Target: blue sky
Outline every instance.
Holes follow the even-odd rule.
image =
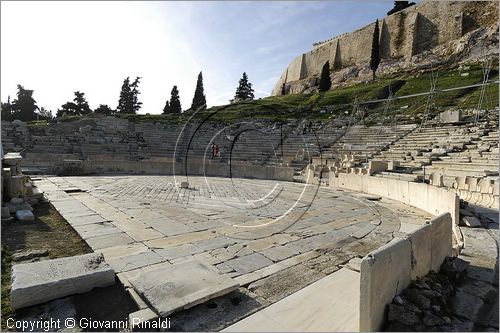
[[[232,97],[242,72],[246,70],[259,98],[268,95],[282,72],[294,57],[311,49],[314,42],[325,40],[342,33],[352,31],[383,17],[392,7],[393,2],[352,1],[240,2],[114,2],[74,2],[14,1],[1,3],[1,99],[5,102],[9,94],[14,99],[17,84],[21,83],[26,88],[35,90],[34,96],[40,106],[56,111],[60,105],[72,99],[74,90],[84,91],[92,109],[103,103],[116,108],[121,83],[126,76],[142,76],[140,100],[144,103],[140,113],[160,113],[173,85],[178,85],[183,108],[190,107],[198,72],[203,71],[208,105],[226,104]]]

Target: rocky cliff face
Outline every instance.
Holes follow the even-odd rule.
[[[452,61],[457,62],[470,60],[484,56],[498,56],[498,1],[457,2],[437,1],[425,1],[417,5],[410,7],[379,20],[381,61],[377,74],[382,75],[400,71],[411,71],[430,66],[431,62],[436,65]],[[273,90],[273,95],[296,93],[306,93],[316,91],[322,66],[329,60],[333,90],[340,85],[366,81],[371,79],[371,72],[369,68],[370,49],[375,22],[358,30],[315,44],[312,50],[299,56],[292,61],[280,77]]]

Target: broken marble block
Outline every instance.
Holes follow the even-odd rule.
[[[84,293],[89,291],[97,287],[105,287],[115,284],[115,271],[105,262],[102,253],[92,253],[83,255],[57,259],[40,261],[31,263],[14,264],[12,268],[11,282],[12,282],[10,298],[12,308],[17,309],[50,301],[59,298],[75,294]]]
[[[465,216],[461,218],[460,223],[462,225],[473,228],[482,226],[481,225],[481,223],[478,218],[477,218],[473,216]]]
[[[130,282],[134,288],[152,307],[159,316],[165,317],[176,311],[190,308],[214,298],[224,295],[237,289],[239,285],[236,281],[224,275],[220,275],[214,268],[196,260],[190,260],[184,262],[142,273],[130,280]]]
[[[18,210],[16,213],[16,218],[20,221],[25,222],[29,222],[34,221],[34,214],[29,210]]]

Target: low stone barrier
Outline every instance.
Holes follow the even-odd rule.
[[[393,298],[405,289],[411,281],[424,276],[432,270],[438,271],[445,258],[451,255],[452,249],[452,229],[451,216],[448,212],[436,217],[415,231],[402,238],[396,238],[384,246],[370,253],[362,259],[360,267],[360,310],[359,327],[360,331],[380,331],[383,327],[387,305],[392,302]]]
[[[383,196],[421,209],[433,215],[437,215],[448,212],[450,213],[451,219],[456,226],[459,222],[459,198],[455,193],[446,189],[433,186],[423,183],[418,183],[401,180],[379,177],[364,176],[340,173],[337,178],[331,173],[330,178],[329,185],[334,187]]]
[[[187,175],[203,175],[217,177],[224,177],[247,178],[264,179],[284,181],[293,181],[294,170],[292,167],[268,165],[255,165],[244,163],[234,162],[230,167],[228,163],[222,163],[219,161],[193,159],[185,163],[181,161],[173,163],[172,158],[166,158],[139,160],[121,160],[104,158],[102,159],[92,159],[82,160],[80,164],[82,175],[91,174],[115,174],[119,173],[128,174],[156,174],[173,175],[174,166],[175,164],[175,175],[184,176],[187,170]],[[45,165],[51,172],[58,173],[64,173],[63,161],[54,160],[50,165]]]

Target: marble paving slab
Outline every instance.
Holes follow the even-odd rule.
[[[165,317],[178,310],[190,308],[216,297],[219,297],[237,289],[239,285],[236,281],[226,276],[218,274],[216,269],[208,266],[196,260],[190,260],[137,275],[129,281],[134,288],[152,307],[158,315]]]
[[[252,315],[226,328],[222,332],[312,332],[359,331],[359,307],[360,273],[343,268]]]

